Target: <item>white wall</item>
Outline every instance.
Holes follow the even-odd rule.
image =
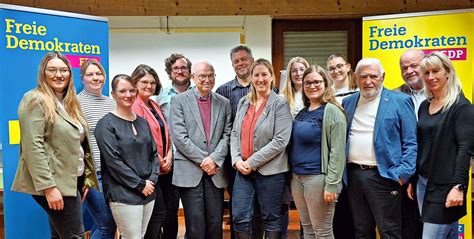
[[[170,82],[164,68],[164,59],[173,53],[181,53],[187,57],[193,62],[204,60],[210,61],[216,69],[216,87],[232,79],[235,75],[231,66],[229,54],[230,49],[240,43],[240,29],[244,24],[246,44],[252,49],[254,57],[271,59],[271,18],[267,16],[258,16],[236,17],[175,17],[169,18],[168,23],[169,34],[167,34],[166,17],[109,17],[110,39],[110,60],[109,79],[119,73],[131,74],[134,68],[139,64],[148,64],[156,70],[164,87],[169,86]]]

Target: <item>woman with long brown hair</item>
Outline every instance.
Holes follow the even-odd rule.
[[[358,87],[355,78],[354,74],[351,68],[351,64],[350,64],[345,56],[341,54],[336,53],[329,56],[327,60],[327,68],[328,74],[334,83],[332,87],[334,91],[335,99],[341,104],[344,98],[353,94],[358,91]]]
[[[334,97],[332,88],[332,81],[322,67],[313,65],[306,69],[303,75],[303,85],[304,89],[303,100],[305,107],[296,117],[293,123],[293,128],[290,143],[288,147],[289,160],[293,174],[291,182],[291,187],[294,200],[300,216],[300,220],[304,230],[304,238],[334,238],[332,227],[334,212],[337,198],[342,186],[342,178],[345,162],[346,132],[347,124],[345,115],[343,110]]]

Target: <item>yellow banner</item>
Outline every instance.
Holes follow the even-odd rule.
[[[402,53],[409,49],[417,49],[425,51],[426,53],[436,50],[443,51],[452,61],[457,73],[461,80],[463,91],[466,97],[472,102],[473,96],[474,60],[474,41],[474,9],[461,10],[392,15],[383,16],[369,17],[363,19],[363,58],[371,57],[377,58],[381,61],[386,73],[385,76],[384,86],[390,89],[396,88],[404,83],[401,74],[399,63],[399,59]],[[459,221],[459,239],[472,238],[472,213],[471,185],[467,193],[467,210],[468,214]],[[468,184],[472,185],[472,181]]]

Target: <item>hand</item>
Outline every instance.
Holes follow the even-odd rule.
[[[448,194],[446,200],[445,207],[447,208],[457,206],[462,206],[463,204],[463,191],[461,191],[455,188],[452,188]]]
[[[324,191],[324,199],[326,203],[331,203],[336,201],[338,196],[338,193],[336,193]]]
[[[237,161],[235,165],[237,170],[244,175],[247,175],[251,173],[252,171],[248,163],[248,162],[240,160],[238,161]]]
[[[154,183],[152,181],[148,180],[146,180],[146,183],[144,189],[143,188],[142,193],[146,196],[147,196],[151,195],[154,191]]]
[[[407,189],[407,193],[408,197],[412,200],[414,200],[414,192],[413,187],[411,183],[409,183]]]
[[[205,157],[200,165],[201,169],[209,175],[211,175],[208,173],[214,172],[217,167],[216,163],[209,157]]]
[[[403,179],[399,179],[399,183],[401,187],[404,183],[405,183]]]
[[[48,205],[50,209],[57,210],[63,210],[64,208],[64,203],[63,198],[59,190],[55,187],[51,187],[44,190],[44,192],[47,202],[48,200]]]
[[[217,168],[214,169],[207,172],[208,175],[211,176],[215,175],[217,172]]]
[[[165,174],[171,171],[172,166],[172,162],[171,157],[166,156],[162,158],[161,157],[160,164],[160,174]]]
[[[82,191],[82,195],[81,202],[84,202],[89,191],[89,188],[85,186],[83,186]]]

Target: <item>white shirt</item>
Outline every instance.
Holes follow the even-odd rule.
[[[304,105],[302,97],[302,92],[295,92],[295,97],[294,95],[295,101],[294,112],[292,112],[293,116],[293,119],[304,107]]]
[[[418,118],[418,111],[421,104],[424,100],[426,100],[425,90],[423,87],[423,89],[418,91],[414,90],[411,89],[411,93],[410,95],[414,104],[415,112],[417,120]]]
[[[349,135],[349,147],[348,162],[364,165],[372,165],[376,167],[377,163],[375,159],[374,144],[373,142],[374,138],[374,127],[381,95],[379,93],[379,96],[369,101],[361,96],[360,97],[356,108]]]

